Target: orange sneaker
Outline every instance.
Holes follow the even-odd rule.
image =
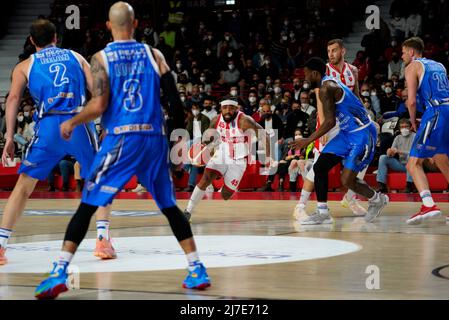
[[[115,251],[111,243],[111,241],[104,238],[101,239],[97,238],[96,241],[96,247],[93,255],[102,259],[115,259],[117,256]]]
[[[5,255],[6,251],[6,248],[0,247],[0,265],[5,265],[7,262],[8,261]]]

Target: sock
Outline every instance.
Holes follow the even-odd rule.
[[[201,190],[198,186],[196,186],[192,194],[190,199],[186,210],[190,213],[192,214],[195,208],[201,200],[203,197],[205,193],[205,190]]]
[[[347,194],[346,192],[345,196],[348,201],[350,201],[356,198],[356,193],[353,191],[349,189],[348,188]]]
[[[9,239],[12,233],[12,230],[7,229],[3,228],[0,228],[0,248],[2,247],[6,247]]]
[[[374,196],[368,200],[371,202],[379,202],[380,200],[380,198],[379,194],[381,193],[375,192]]]
[[[325,202],[318,202],[317,205],[318,210],[320,214],[327,214],[329,213],[328,204]]]
[[[104,239],[109,240],[109,227],[110,223],[109,220],[98,220],[96,221],[97,231],[97,238],[101,240],[101,239],[106,238]]]
[[[195,269],[195,265],[199,263],[200,261],[198,253],[196,251],[186,254],[186,255],[188,262],[188,267],[190,271],[193,271]]]
[[[66,251],[61,251],[60,254],[58,262],[57,269],[55,270],[65,269],[70,263],[72,259],[74,254],[71,253]]]
[[[435,205],[433,198],[432,198],[430,190],[422,190],[424,191],[420,192],[420,195],[422,199],[423,204],[427,207],[431,207]]]
[[[299,202],[300,205],[305,207],[306,206],[311,194],[312,193],[307,191],[303,189],[302,189],[300,197]]]

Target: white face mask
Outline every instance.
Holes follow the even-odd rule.
[[[228,40],[229,42],[230,38],[229,36],[225,36],[224,38],[227,42]]]
[[[401,135],[405,137],[409,135],[410,133],[410,129],[406,128],[403,128],[399,131],[401,131]]]
[[[18,116],[17,119],[20,123],[21,122],[24,120],[24,117],[22,116]]]
[[[206,51],[206,55],[209,56],[210,56],[211,52],[212,51]]]
[[[228,68],[231,70],[233,70],[235,66],[233,64],[229,64],[231,65],[228,65]]]
[[[237,90],[232,90],[231,89],[230,94],[235,97],[235,95],[236,97],[238,93]]]
[[[303,88],[307,90],[308,88],[309,90],[310,85],[308,83],[304,83],[303,86]]]
[[[279,87],[275,87],[274,90],[275,94],[277,94],[281,93],[281,88]]]
[[[168,115],[165,115],[164,118],[166,121],[170,118],[169,117]]]
[[[181,96],[180,99],[182,102],[185,102],[186,98],[185,96]]]
[[[184,28],[183,26],[181,29],[182,32],[185,32],[186,30],[185,26]]]
[[[202,82],[205,82],[206,80],[206,78],[204,77],[200,77],[200,81]]]
[[[303,109],[304,109],[308,108],[309,104],[305,103],[301,103],[302,110]]]
[[[192,113],[195,117],[199,115],[199,110],[198,109],[194,109],[193,111],[192,109]]]
[[[385,89],[385,93],[390,94],[392,92],[392,88],[390,87],[386,87]]]
[[[365,97],[369,97],[370,95],[369,91],[362,91],[361,95]]]
[[[282,36],[282,40],[284,41],[287,41],[288,39],[288,37],[286,36]]]
[[[178,64],[180,63],[176,64],[176,66],[179,70],[180,68],[181,70],[182,64]]]
[[[295,135],[295,139],[300,139],[303,137],[300,135]]]
[[[27,117],[31,116],[30,115],[30,112],[24,112],[24,116]]]
[[[250,103],[252,103],[256,102],[256,97],[252,96],[250,97],[248,98],[250,99],[248,99]]]
[[[370,95],[372,96],[376,96],[377,95],[376,91],[371,91]]]
[[[232,52],[228,52],[227,55],[228,57],[232,57],[233,55],[233,53]]]
[[[271,80],[267,79],[266,82],[268,84],[272,83],[271,82]]]

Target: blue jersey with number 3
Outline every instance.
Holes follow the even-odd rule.
[[[423,102],[427,108],[445,103],[445,104],[449,103],[449,83],[447,77],[447,73],[445,68],[442,64],[432,60],[424,58],[414,59],[421,63],[423,67],[424,71],[422,78],[420,80],[417,94]]]
[[[116,41],[108,44],[102,52],[103,59],[105,63],[109,77],[110,91],[109,105],[102,117],[103,125],[110,134],[138,133],[153,134],[159,135],[163,133],[163,114],[160,102],[160,82],[159,69],[155,60],[150,50],[149,46],[139,43],[134,40],[128,41]]]
[[[28,76],[28,85],[30,93],[33,98],[38,110],[37,117],[41,118],[48,113],[58,113],[62,114],[66,113],[70,114],[79,111],[79,107],[84,105],[86,101],[86,79],[80,62],[74,52],[70,50],[58,48],[54,46],[50,46],[43,49],[31,56],[31,63]]]

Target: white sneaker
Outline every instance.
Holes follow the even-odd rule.
[[[327,214],[322,214],[317,211],[315,213],[309,216],[305,219],[300,221],[301,225],[310,225],[329,224],[333,224],[334,220],[333,219],[328,212]]]
[[[141,193],[141,192],[145,192],[147,191],[145,187],[143,185],[139,184],[138,184],[136,188],[132,190],[132,192]]]
[[[341,201],[340,203],[344,208],[348,208],[352,211],[354,215],[359,216],[365,216],[367,212],[367,210],[362,206],[357,198],[354,198],[348,201],[345,195]]]
[[[307,214],[305,206],[301,204],[297,204],[295,207],[293,214],[293,217],[297,220],[303,220],[307,218],[308,218],[308,214]]]

